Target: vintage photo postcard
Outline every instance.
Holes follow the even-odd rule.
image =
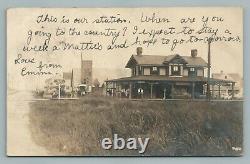
[[[243,156],[243,17],[243,8],[235,7],[170,7],[168,8],[11,8],[7,10],[7,142],[7,156],[13,156]]]

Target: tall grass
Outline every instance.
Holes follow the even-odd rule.
[[[239,155],[243,152],[232,150],[232,147],[242,147],[242,102],[233,102],[229,101],[221,102],[177,101],[135,101],[123,100],[107,97],[87,96],[78,100],[62,100],[38,101],[31,103],[30,122],[34,140],[39,144],[46,147],[53,155],[132,155],[140,155],[137,151],[125,150],[104,150],[101,146],[101,140],[107,137],[112,138],[114,133],[121,137],[125,138],[135,137],[150,138],[149,144],[144,154],[149,156],[153,155],[176,156],[225,156]]]

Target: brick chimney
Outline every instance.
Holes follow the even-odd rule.
[[[191,52],[191,56],[194,57],[192,58],[197,57],[197,49],[192,49]]]
[[[137,54],[138,56],[142,55],[142,51],[143,51],[142,47],[137,47],[136,52],[137,50]]]

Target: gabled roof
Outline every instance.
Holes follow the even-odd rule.
[[[162,56],[150,55],[132,55],[127,64],[126,67],[132,63],[130,62],[136,62],[136,64],[141,65],[162,65],[166,56]]]
[[[126,66],[126,68],[130,68],[132,64],[143,65],[163,65],[167,63],[171,62],[171,60],[178,56],[185,60],[186,64],[192,66],[197,66],[206,67],[207,65],[206,61],[200,57],[183,56],[176,54],[174,55],[163,56],[157,55],[132,55],[128,62]]]
[[[226,73],[220,72],[222,73],[213,73],[212,76],[214,78],[222,79],[226,79],[236,81],[241,81],[242,80],[241,76],[237,73]]]
[[[241,74],[235,73],[228,73],[229,77],[230,75],[232,79],[236,81],[238,81],[242,80],[242,79],[240,75]]]
[[[182,64],[187,64],[187,62],[183,57],[183,56],[178,55],[180,54],[176,54],[174,55],[170,55],[165,57],[163,64],[175,63]]]
[[[191,66],[198,66],[207,67],[207,63],[203,58],[199,57],[184,56],[181,56],[185,59],[183,60],[186,60],[187,64]]]

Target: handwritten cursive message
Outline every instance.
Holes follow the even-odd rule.
[[[182,52],[191,47],[201,47],[205,50],[208,41],[211,37],[213,45],[219,45],[216,49],[221,49],[220,45],[227,45],[238,47],[243,43],[241,24],[239,27],[235,23],[238,19],[228,14],[235,10],[238,15],[238,9],[210,8],[158,8],[124,9],[48,9],[43,9],[10,9],[8,12],[8,37],[12,39],[7,43],[11,46],[8,50],[11,54],[10,61],[12,66],[21,77],[25,77],[30,76],[35,77],[50,76],[59,74],[66,70],[69,71],[77,61],[73,61],[76,57],[79,61],[80,55],[93,56],[97,56],[95,61],[97,66],[104,67],[108,65],[123,68],[125,63],[137,47],[143,47],[143,49],[151,53],[161,53],[165,55]]]

